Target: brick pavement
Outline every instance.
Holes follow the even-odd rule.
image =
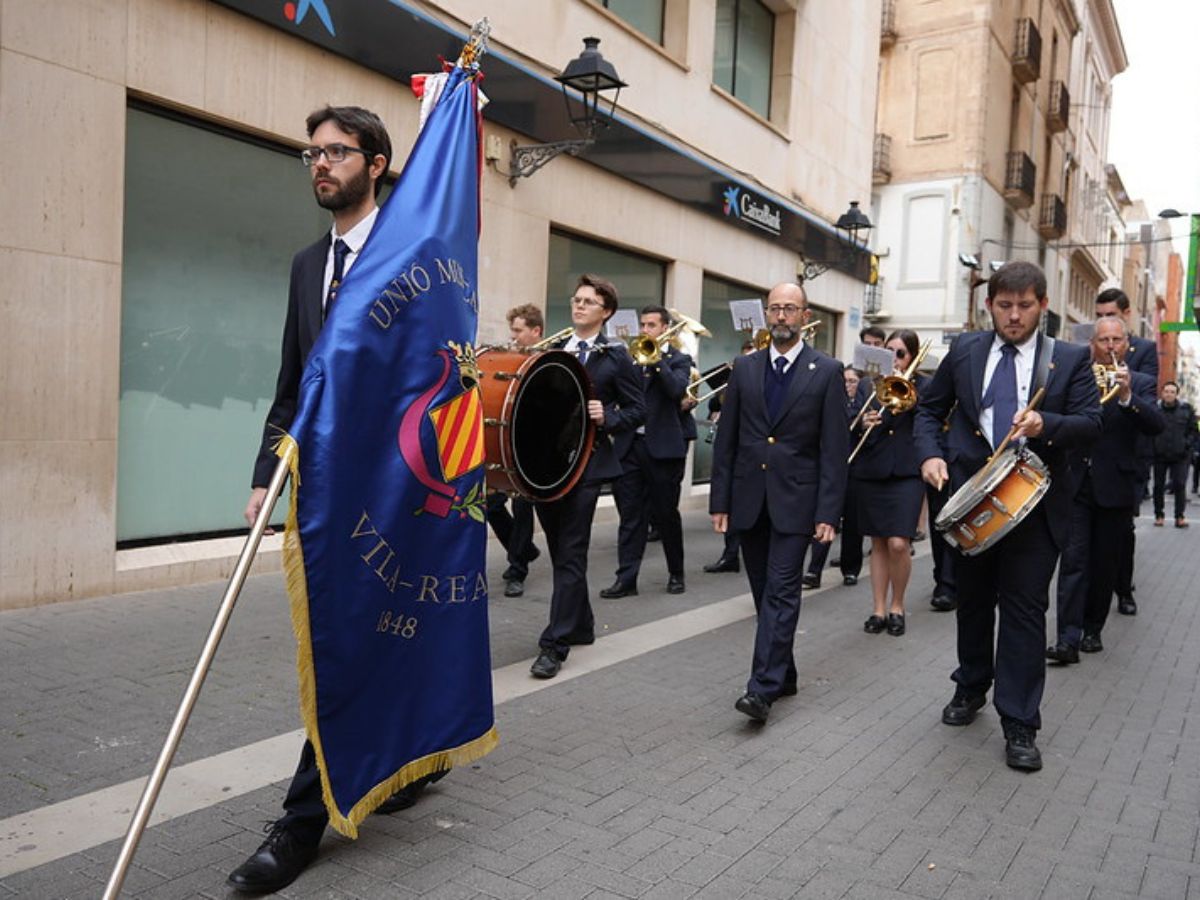
[[[968,729],[944,728],[937,715],[952,691],[953,617],[927,611],[928,560],[915,567],[907,636],[864,635],[870,585],[828,587],[806,602],[797,643],[801,693],[778,703],[766,728],[755,728],[731,708],[746,677],[753,626],[748,619],[505,703],[497,709],[501,748],[477,764],[440,782],[415,809],[371,820],[357,843],[328,835],[319,862],[281,896],[341,898],[572,897],[853,898],[1200,897],[1200,703],[1198,699],[1200,530],[1155,529],[1139,521],[1139,616],[1110,618],[1104,652],[1048,676],[1041,745],[1047,766],[1034,776],[1006,769],[998,720],[990,708]],[[0,818],[147,774],[220,593],[212,585],[0,613],[0,669],[6,689],[0,719]],[[185,737],[181,763],[296,728],[293,647],[278,575],[252,579]],[[225,897],[224,877],[257,843],[256,828],[276,815],[285,786],[280,782],[150,829],[126,886],[129,897]],[[597,602],[598,623],[616,631],[745,592],[744,576],[699,573],[720,548],[699,510],[688,512],[689,592],[677,598],[658,593],[666,576],[658,547],[650,545],[640,598]],[[0,880],[0,897],[97,897],[118,847],[113,842]],[[494,666],[530,658],[544,617],[548,571],[538,562],[523,599],[492,601]],[[611,579],[613,527],[608,516],[596,526],[593,590]]]

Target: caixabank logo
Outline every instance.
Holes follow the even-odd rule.
[[[300,26],[310,11],[316,16],[331,36],[337,36],[333,20],[325,0],[300,0],[296,3],[290,1],[283,4],[283,15],[289,22]]]
[[[724,216],[742,220],[746,223],[776,236],[781,232],[781,209],[763,198],[757,197],[737,186],[731,185],[724,190],[722,211]]]

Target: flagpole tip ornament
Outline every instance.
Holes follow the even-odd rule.
[[[457,66],[478,73],[480,59],[486,54],[490,38],[491,26],[488,18],[484,17],[473,25],[466,44],[463,49],[457,62]]]

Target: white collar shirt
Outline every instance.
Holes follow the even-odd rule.
[[[785,374],[792,366],[804,348],[804,341],[800,340],[791,348],[785,354],[778,351],[772,343],[769,349],[769,361],[773,371],[776,365],[776,360],[781,357],[786,359],[787,363],[781,374]]]
[[[349,272],[373,228],[379,211],[377,206],[344,235],[338,235],[336,225],[331,229],[329,246],[323,276],[321,297],[323,309],[327,301],[334,270],[334,245],[339,238],[346,243],[348,250],[343,269],[343,281]]]

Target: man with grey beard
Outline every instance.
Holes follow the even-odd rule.
[[[810,315],[805,291],[799,284],[783,283],[773,288],[767,298],[766,313],[772,340],[770,347],[735,360],[722,405],[721,426],[716,437],[710,493],[710,512],[715,531],[723,533],[732,528],[741,535],[742,553],[758,616],[751,676],[735,708],[757,722],[765,722],[776,698],[797,694],[797,672],[792,651],[799,614],[804,555],[811,540],[829,544],[842,511],[847,478],[848,434],[844,409],[846,397],[841,363],[805,344],[800,332]]]

